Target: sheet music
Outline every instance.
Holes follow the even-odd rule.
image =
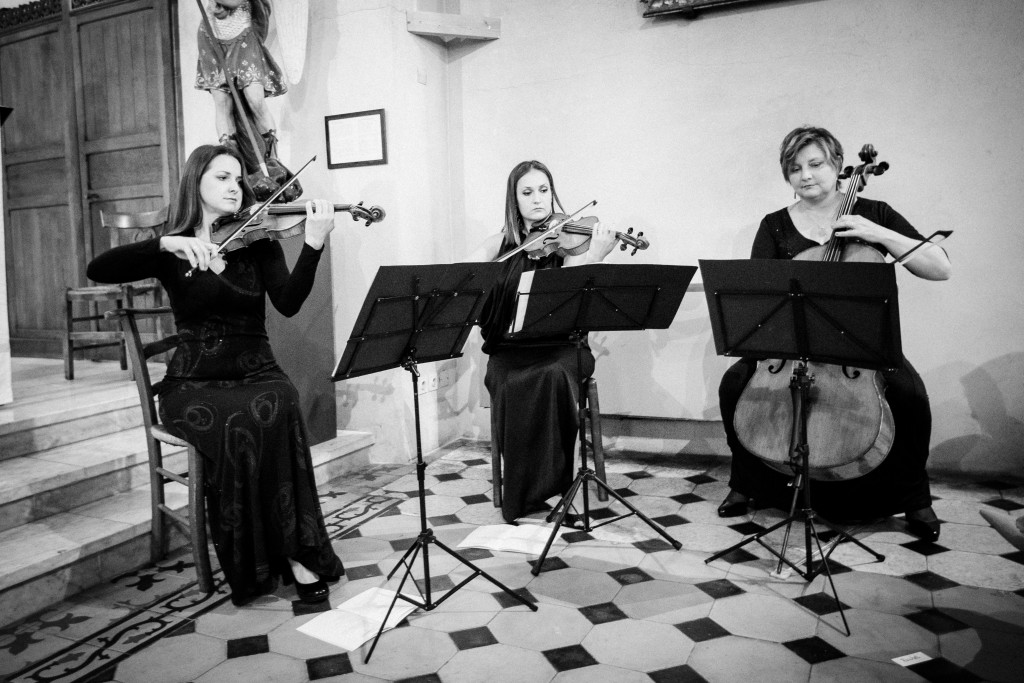
[[[508,334],[518,333],[522,330],[525,319],[525,314],[527,309],[530,292],[532,288],[533,278],[535,271],[526,271],[521,275],[516,292],[516,309],[511,323],[507,331]]]

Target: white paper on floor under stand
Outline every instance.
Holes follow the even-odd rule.
[[[396,592],[378,587],[368,589],[331,610],[323,613],[296,629],[308,635],[353,652],[376,635]],[[416,606],[402,599],[398,599],[388,618],[384,631],[391,630],[416,609]]]
[[[552,528],[535,524],[524,524],[516,526],[504,524],[480,526],[474,530],[456,546],[462,548],[480,548],[499,551],[525,553],[539,556],[551,535]],[[558,535],[553,543],[553,548],[557,545],[565,545],[565,541]],[[570,532],[573,528],[565,528]]]

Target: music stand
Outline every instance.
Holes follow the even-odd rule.
[[[808,373],[807,363],[812,361],[879,370],[897,368],[902,362],[895,267],[887,263],[825,263],[804,261],[755,259],[726,261],[700,261],[717,354],[728,356],[746,356],[794,360],[794,367],[790,388],[794,411],[789,464],[794,473],[794,490],[789,515],[778,523],[710,556],[706,564],[754,541],[780,559],[775,574],[781,574],[784,563],[808,582],[824,570],[828,578],[848,636],[850,632],[828,563],[831,552],[843,541],[850,541],[882,562],[883,556],[813,511],[810,495],[810,450],[807,440],[807,416],[812,407],[809,389],[815,378]],[[791,526],[798,519],[804,521],[805,569],[786,558]],[[814,520],[831,529],[837,536],[827,553],[823,551]],[[766,544],[762,538],[785,525],[785,532],[781,552]],[[812,537],[822,561],[814,567],[811,541]],[[803,507],[797,512],[797,502],[802,498]]]
[[[546,520],[555,522],[552,532],[531,573],[539,575],[551,546],[578,491],[583,490],[583,531],[587,532],[633,515],[637,516],[678,550],[681,544],[604,482],[587,465],[585,429],[585,378],[582,371],[582,349],[589,331],[664,329],[670,325],[697,267],[690,266],[593,264],[588,266],[541,270],[525,273],[520,285],[513,327],[506,335],[510,339],[564,335],[568,342],[575,346],[577,359],[580,468],[570,487],[548,516]],[[591,527],[587,483],[591,481],[631,511]]]
[[[536,612],[537,606],[513,591],[437,539],[427,525],[425,498],[425,464],[422,454],[417,363],[458,358],[473,326],[477,324],[480,312],[503,265],[496,263],[463,263],[450,265],[384,266],[379,269],[364,302],[345,350],[332,376],[334,382],[397,367],[407,370],[411,376],[414,401],[420,532],[415,541],[387,576],[388,581],[402,565],[406,568],[398,588],[364,661],[369,661],[391,613],[399,598],[429,612],[474,578],[481,575],[513,598]],[[435,601],[432,596],[428,553],[432,543],[472,570],[471,574]],[[422,590],[413,582],[420,594],[419,602],[401,592],[421,551],[424,574]]]

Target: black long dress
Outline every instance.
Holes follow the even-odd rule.
[[[815,481],[811,487],[813,508],[827,519],[834,521],[853,521],[868,520],[923,508],[932,504],[926,468],[931,430],[931,412],[925,387],[919,375],[904,357],[903,365],[894,372],[883,372],[886,383],[885,397],[892,411],[895,428],[894,441],[888,455],[879,466],[865,476],[849,480],[824,482]],[[726,370],[719,388],[720,405],[728,444],[732,454],[730,488],[752,498],[759,504],[788,509],[793,491],[785,485],[791,478],[772,469],[744,448],[737,438],[733,423],[737,403],[756,366],[756,360],[744,358]],[[803,236],[795,227],[786,208],[765,216],[761,222],[752,247],[751,258],[772,259],[791,259],[800,252],[818,244]],[[904,218],[884,202],[859,198],[852,212],[903,235],[922,240],[920,233]]]
[[[566,493],[573,480],[575,446],[578,430],[578,391],[579,375],[576,349],[566,337],[508,340],[503,337],[514,312],[516,287],[523,271],[562,267],[563,259],[555,254],[536,261],[519,254],[506,261],[507,266],[483,316],[484,352],[489,355],[484,383],[491,397],[492,423],[497,426],[492,435],[502,454],[502,515],[507,522],[544,508],[546,499]],[[583,349],[582,366],[584,377],[592,375],[595,365],[594,358],[588,347]],[[499,254],[509,251],[514,245],[502,244]]]
[[[236,605],[273,590],[278,576],[292,580],[287,558],[292,558],[322,577],[335,578],[345,570],[330,544],[318,499],[313,468],[297,390],[273,357],[265,326],[265,297],[285,316],[295,315],[310,292],[321,252],[305,245],[290,275],[280,244],[265,239],[230,254],[223,274],[201,271],[186,279],[189,263],[159,249],[159,238],[114,248],[90,262],[87,276],[98,282],[128,282],[151,277],[158,278],[168,294],[181,342],[173,355],[164,380],[157,384],[160,419],[168,430],[194,444],[206,460],[206,497],[211,537]]]

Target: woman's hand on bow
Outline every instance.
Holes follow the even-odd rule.
[[[160,250],[173,254],[180,259],[188,261],[192,267],[201,270],[209,270],[211,262],[217,258],[218,245],[195,237],[189,237],[178,235],[169,235],[160,238]]]

